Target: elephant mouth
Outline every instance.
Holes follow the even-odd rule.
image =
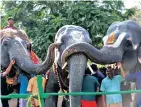
[[[99,50],[91,45],[87,43],[77,43],[75,44],[74,44],[66,48],[63,52],[61,58],[62,64],[64,65],[68,58],[73,55],[75,54],[82,53],[86,55],[88,59],[89,59],[94,62],[100,64],[112,64],[117,62],[121,62],[123,54],[123,49],[119,47],[104,46],[103,48]]]

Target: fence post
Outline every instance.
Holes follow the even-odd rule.
[[[45,99],[41,98],[44,92],[43,90],[42,83],[42,76],[40,75],[37,76],[37,80],[38,90],[39,94],[42,107],[44,107],[44,100]]]

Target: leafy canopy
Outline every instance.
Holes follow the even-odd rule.
[[[134,14],[134,10],[131,14],[127,14],[128,12],[129,11],[124,9],[124,3],[121,1],[105,1],[101,2],[97,1],[3,1],[3,9],[5,14],[2,19],[2,27],[6,26],[7,22],[7,18],[11,16],[14,17],[16,26],[21,28],[25,30],[32,41],[33,43],[33,50],[36,51],[37,55],[41,58],[43,59],[45,57],[47,48],[54,40],[55,35],[59,28],[63,26],[63,25],[67,25],[71,24],[81,26],[88,30],[94,46],[99,47],[103,46],[102,45],[102,37],[105,35],[109,25],[115,21],[121,21],[127,19],[133,14]],[[124,10],[126,14],[123,13],[123,9]]]

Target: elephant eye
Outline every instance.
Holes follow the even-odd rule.
[[[126,47],[132,47],[132,45],[131,41],[128,40],[126,43]]]
[[[111,33],[107,41],[107,44],[113,44],[115,41],[115,34],[113,33]]]
[[[5,38],[1,41],[3,45],[7,45],[9,40],[9,38]]]
[[[27,43],[28,42],[24,41],[22,43],[25,48],[27,48]]]

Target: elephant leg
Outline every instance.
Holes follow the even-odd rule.
[[[51,96],[46,99],[45,100],[45,107],[57,107],[58,100],[58,96]]]
[[[46,88],[46,93],[58,93],[59,89],[60,89],[59,86],[56,76],[51,68],[50,72],[49,77]],[[58,100],[58,96],[50,96],[46,99],[45,100],[45,107],[57,107]]]
[[[62,106],[63,107],[71,107],[68,105],[70,105],[69,101],[63,97]]]

